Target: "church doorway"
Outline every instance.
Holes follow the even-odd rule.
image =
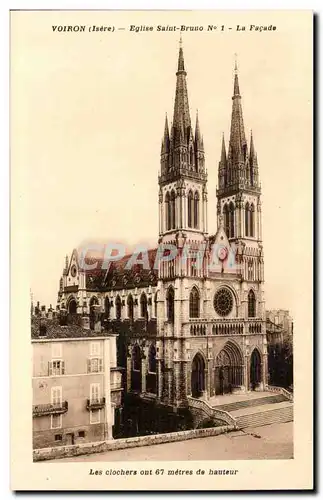
[[[216,395],[223,395],[232,392],[234,388],[242,387],[243,383],[243,361],[241,353],[238,347],[231,342],[227,342],[227,343],[217,356],[215,370],[215,391]]]
[[[191,381],[191,385],[192,397],[198,398],[202,395],[205,390],[205,362],[201,354],[197,353],[194,357],[192,362]]]
[[[261,381],[261,357],[259,352],[258,349],[254,349],[251,356],[250,365],[250,386],[251,390],[255,390],[259,385]]]
[[[76,314],[77,310],[77,304],[75,299],[73,298],[69,301],[68,306],[68,313],[71,314]]]

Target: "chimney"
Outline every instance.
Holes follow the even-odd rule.
[[[41,308],[41,317],[44,318],[46,317],[46,309],[45,305],[42,305]]]

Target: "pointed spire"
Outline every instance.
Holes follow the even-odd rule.
[[[164,153],[168,153],[169,151],[170,138],[169,137],[169,131],[167,114],[166,112],[165,121],[164,134],[162,142],[162,147],[161,152]]]
[[[252,130],[250,132],[250,151],[249,156],[251,160],[254,158],[255,154],[254,144]]]
[[[186,79],[186,74],[184,63],[184,57],[183,52],[182,41],[180,40],[179,54],[178,59],[178,70],[176,73],[177,78],[176,85],[173,124],[175,129],[179,129],[181,126],[181,122],[184,121],[184,128],[187,129],[191,126],[191,123],[189,109],[187,88]]]
[[[195,137],[195,141],[197,150],[204,150],[203,141],[203,139],[200,130],[199,120],[198,113],[198,109],[196,112],[196,120]]]
[[[182,34],[180,34],[179,49],[178,66],[178,72],[183,71],[185,71],[184,60],[183,50],[182,43]]]
[[[222,135],[222,141],[221,158],[221,163],[226,164],[227,157],[226,156],[226,150],[225,145],[224,132]]]
[[[235,54],[235,59],[234,76],[234,96],[240,96],[239,82],[238,77],[238,73],[237,58],[237,54]]]
[[[231,126],[229,148],[228,154],[230,159],[234,162],[244,163],[247,155],[247,145],[245,135],[241,102],[241,98],[239,86],[238,75],[237,62],[235,62],[234,77],[234,91],[232,99],[233,100],[231,122]]]

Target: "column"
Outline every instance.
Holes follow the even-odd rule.
[[[162,377],[161,364],[161,360],[159,359],[158,358],[156,366],[157,368],[157,396],[158,400],[161,400],[162,396]]]
[[[262,375],[263,389],[265,389],[265,387],[268,383],[268,363],[267,354],[263,354],[262,359]]]
[[[159,200],[159,234],[160,236],[163,232],[163,202],[160,202]]]
[[[185,192],[184,191],[183,200],[183,228],[187,228],[187,197]]]
[[[258,231],[257,238],[258,239],[261,241],[262,241],[262,226],[261,209],[261,205],[260,200],[257,204],[257,227]]]
[[[244,383],[246,393],[248,390],[249,392],[249,356],[247,355],[245,355],[244,360]]]
[[[131,351],[130,352],[127,356],[127,378],[126,376],[127,381],[127,385],[126,388],[128,393],[131,389],[131,376],[132,366],[131,349],[131,345],[127,348]]]
[[[147,364],[147,359],[146,355],[143,355],[141,361],[141,392],[144,393],[146,392],[146,377],[148,369]]]

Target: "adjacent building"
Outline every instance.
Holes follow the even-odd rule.
[[[121,394],[121,371],[117,368],[116,357],[116,335],[101,331],[101,327],[90,331],[88,325],[72,319],[61,313],[55,315],[51,309],[46,315],[43,309],[41,315],[31,317],[31,339],[33,354],[33,374],[32,378],[33,394],[33,447],[38,448],[105,440],[113,438],[114,426],[118,426],[120,418]]]

